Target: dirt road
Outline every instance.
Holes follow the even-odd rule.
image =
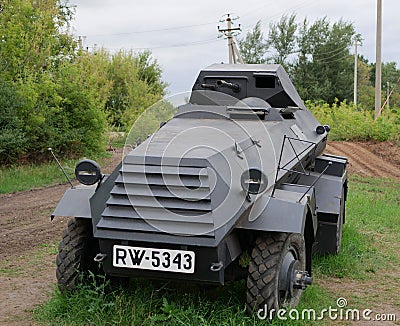
[[[47,187],[41,189],[0,196],[0,324],[9,325],[33,324],[32,316],[30,310],[37,304],[45,301],[51,288],[55,283],[55,263],[56,247],[67,220],[60,218],[50,221],[50,215],[68,185],[64,184]],[[339,155],[348,156],[350,160],[349,172],[370,176],[394,178],[400,178],[400,150],[393,144],[374,144],[335,142],[328,145],[327,152]],[[107,163],[107,173],[118,163],[121,157],[121,152],[114,152],[113,156]]]
[[[400,179],[400,150],[395,144],[389,143],[373,143],[351,142],[332,142],[329,143],[325,152],[348,157],[349,161],[348,169],[350,174],[351,173],[368,176],[387,178],[393,178]]]

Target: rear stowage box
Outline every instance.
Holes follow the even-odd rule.
[[[321,254],[334,253],[338,253],[341,243],[342,226],[345,222],[345,213],[344,204],[347,199],[347,178],[346,167],[349,160],[345,157],[337,156],[328,154],[324,154],[316,158],[315,163],[314,171],[321,174],[328,165],[328,167],[324,174],[326,174],[328,178],[337,177],[337,183],[339,187],[331,187],[333,191],[330,197],[335,198],[340,201],[340,205],[336,207],[340,210],[333,212],[325,207],[319,207],[317,215],[318,217],[318,228],[315,251]],[[318,194],[321,194],[321,190]]]
[[[329,163],[330,162],[332,162],[331,167],[330,165],[325,173],[326,174],[340,177],[344,174],[348,160],[346,157],[330,155],[331,154],[323,154],[315,159],[315,166],[314,171],[317,172],[321,173],[326,167]]]

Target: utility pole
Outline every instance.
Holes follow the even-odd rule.
[[[354,98],[353,102],[355,107],[357,106],[357,79],[358,53],[357,46],[358,48],[358,40],[356,35],[354,38],[354,58],[355,56],[354,65]]]
[[[221,33],[227,38],[228,42],[229,58],[229,62],[230,64],[234,63],[235,64],[239,63],[243,64],[244,63],[239,51],[236,45],[234,38],[234,36],[238,35],[241,30],[240,23],[237,28],[232,28],[233,21],[237,19],[239,18],[237,17],[235,18],[231,18],[230,13],[226,14],[226,19],[223,19],[219,21],[222,22],[227,22],[227,28],[225,29],[220,29],[220,26],[217,27],[219,32]]]
[[[379,113],[381,106],[381,82],[382,84],[381,77],[381,58],[382,36],[382,0],[377,0],[377,18],[376,41],[376,68],[375,91],[375,117],[377,117]]]
[[[387,95],[387,109],[391,108],[390,107],[389,103],[390,97],[390,83],[388,80],[387,85],[387,93],[386,91]]]
[[[82,51],[84,49],[84,45],[86,38],[86,36],[78,36],[78,50]]]

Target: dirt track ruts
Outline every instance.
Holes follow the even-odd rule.
[[[399,151],[387,151],[382,144],[371,144],[359,142],[355,143],[349,142],[329,142],[325,152],[333,154],[347,157],[349,161],[348,169],[350,173],[361,174],[359,175],[387,178],[396,178],[400,179],[400,169],[398,162],[400,154]],[[388,148],[392,149],[395,144],[387,144]]]

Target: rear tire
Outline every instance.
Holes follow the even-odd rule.
[[[59,289],[63,292],[71,291],[75,289],[84,273],[90,271],[96,275],[101,272],[101,268],[93,260],[95,256],[99,251],[98,241],[93,238],[92,227],[92,223],[90,219],[85,219],[71,218],[68,223],[67,229],[63,232],[63,237],[59,245],[56,261],[57,266],[56,275]]]
[[[247,308],[250,313],[258,312],[259,309],[267,310],[269,316],[271,310],[275,308],[275,313],[282,307],[295,307],[299,302],[302,293],[302,289],[293,289],[290,291],[282,290],[283,285],[282,275],[287,274],[286,268],[288,259],[296,263],[296,269],[304,271],[306,262],[305,245],[304,237],[300,234],[275,232],[268,232],[257,239],[251,255],[251,260],[248,271],[246,296],[247,300]]]

